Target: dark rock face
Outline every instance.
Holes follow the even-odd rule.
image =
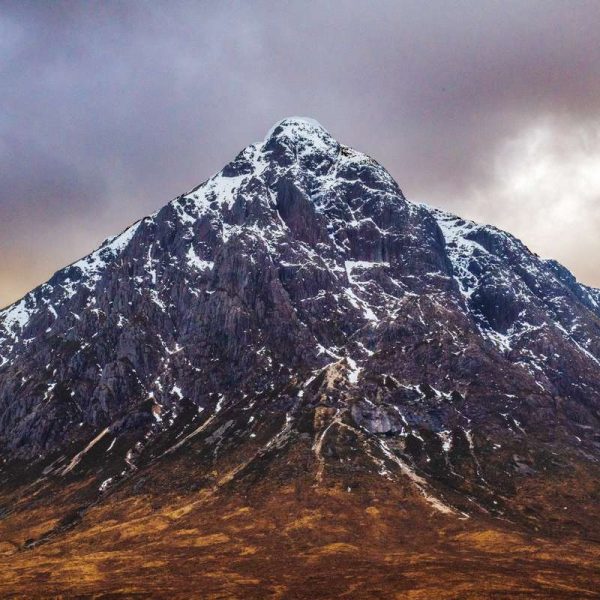
[[[271,423],[274,437],[264,440],[265,451],[312,439],[316,464],[322,466],[325,438],[344,429],[361,441],[367,467],[386,477],[396,467],[423,491],[429,486],[456,503],[456,491],[484,503],[489,497],[506,496],[522,479],[540,471],[549,452],[561,452],[563,463],[594,465],[600,456],[600,291],[582,285],[559,263],[541,260],[510,234],[407,201],[390,175],[372,159],[338,143],[316,122],[294,118],[281,121],[262,143],[248,146],[222,172],[111,239],[91,255],[67,267],[0,314],[0,449],[4,462],[56,463],[48,472],[60,474],[89,443],[103,448],[114,480],[206,433],[205,446],[218,449],[211,460],[253,441],[256,429]],[[487,509],[502,510],[495,500]]]

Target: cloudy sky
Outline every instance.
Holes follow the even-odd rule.
[[[340,141],[371,154],[388,168],[408,197],[511,230],[542,256],[558,258],[584,282],[600,286],[600,2],[596,0],[443,1],[217,1],[37,2],[0,0],[0,305],[10,303],[64,265],[91,251],[104,239],[215,173],[244,146],[260,139],[274,122],[290,114],[315,117]]]

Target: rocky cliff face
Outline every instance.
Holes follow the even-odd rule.
[[[577,473],[591,482],[600,457],[600,291],[582,285],[558,262],[542,260],[509,234],[406,200],[395,181],[378,162],[335,141],[317,122],[292,117],[277,124],[262,142],[247,147],[217,175],[135,224],[0,313],[0,444],[3,484],[17,486],[27,479],[57,483],[86,476],[94,503],[124,481],[165,479],[158,465],[195,453],[194,486],[218,486],[258,480],[268,465],[279,465],[284,480],[307,475],[317,486],[335,478],[351,488],[365,475],[406,487],[436,512],[466,516],[481,512],[541,523],[538,509],[523,500],[524,490]],[[552,488],[545,496],[558,511],[565,499]],[[576,498],[583,508],[598,493],[588,488]],[[179,471],[172,485],[189,480]]]

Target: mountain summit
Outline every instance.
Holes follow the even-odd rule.
[[[439,527],[509,525],[519,531],[589,533],[596,530],[600,444],[600,291],[580,284],[557,262],[542,260],[511,235],[408,200],[388,172],[372,158],[337,142],[316,120],[294,117],[277,122],[261,143],[250,145],[213,177],[107,241],[93,253],[67,267],[0,314],[0,447],[5,505],[15,512],[4,533],[27,516],[36,523],[26,544],[15,532],[15,547],[41,549],[90,526],[91,517],[130,523],[144,497],[162,508],[192,497],[182,515],[224,503],[236,510],[276,511],[266,497],[309,519],[286,530],[292,554],[305,552],[317,537],[325,545],[339,543],[327,526],[318,535],[309,524],[349,502],[346,515],[385,513],[391,542],[385,553],[400,539],[388,526],[400,523],[422,533],[440,518]],[[358,540],[329,550],[353,555]],[[266,542],[254,540],[249,547],[262,548]]]

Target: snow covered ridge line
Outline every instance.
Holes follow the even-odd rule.
[[[444,236],[446,244],[455,242],[464,249],[467,246],[476,247],[487,254],[491,254],[482,244],[471,238],[477,234],[483,232],[487,233],[527,253],[527,257],[539,262],[541,266],[549,267],[554,264],[560,269],[572,275],[565,266],[553,259],[546,259],[541,257],[527,247],[524,243],[509,232],[490,224],[480,223],[459,216],[441,209],[434,207],[422,202],[413,202],[409,200],[408,202],[419,206],[425,209],[434,217]],[[590,301],[600,306],[600,289],[589,286],[574,279],[575,283],[590,296]]]
[[[475,318],[482,336],[490,341],[503,353],[511,352],[519,338],[531,331],[552,323],[556,329],[562,331],[573,344],[598,364],[598,358],[588,351],[574,333],[578,317],[576,312],[565,312],[560,305],[575,299],[596,316],[600,316],[599,291],[579,283],[567,269],[554,260],[545,260],[529,250],[522,242],[510,234],[492,226],[478,224],[437,209],[426,207],[436,220],[445,239],[447,256],[452,264],[453,276],[457,282],[467,310]],[[498,323],[488,317],[500,303],[505,311],[503,322]]]
[[[112,238],[108,238],[98,249],[88,256],[70,265],[70,267],[77,267],[81,272],[81,278],[78,282],[89,283],[95,283],[99,278],[100,272],[113,260],[119,256],[128,245],[141,224],[140,219],[120,234]],[[74,290],[70,289],[69,292],[74,294]],[[89,281],[83,281],[87,278]]]
[[[273,139],[280,141],[291,150],[292,145],[296,160],[316,154],[330,157],[335,163],[374,162],[372,158],[351,148],[341,145],[315,120],[302,117],[292,117],[281,120],[272,127],[262,142],[257,142],[244,148],[233,162],[240,161],[246,163],[250,170],[241,174],[226,174],[226,167],[186,193],[174,199],[172,203],[183,224],[191,225],[201,216],[232,208],[237,194],[243,189],[244,185],[254,178],[260,179],[271,163],[269,146],[269,142]],[[317,176],[325,191],[333,182],[333,178],[327,174]]]
[[[491,225],[479,223],[430,206],[424,203],[418,203],[434,217],[444,236],[446,245],[451,247],[449,254],[454,266],[458,266],[457,273],[464,273],[469,270],[464,268],[473,254],[479,252],[490,256],[494,254],[475,238],[481,235],[486,234],[496,239],[512,251],[523,253],[527,261],[516,265],[529,272],[532,276],[541,277],[549,275],[546,271],[551,271],[551,275],[565,285],[564,281],[556,275],[555,269],[559,269],[572,277],[572,284],[576,285],[583,295],[595,308],[600,308],[600,288],[595,288],[577,281],[570,271],[555,259],[544,259],[532,251],[520,240],[508,232]]]
[[[323,127],[313,119],[302,117],[292,117],[281,120],[273,126],[263,141],[246,147],[242,153],[252,166],[252,173],[227,177],[222,170],[186,194],[175,199],[172,203],[182,222],[190,227],[203,215],[214,211],[211,206],[216,201],[219,213],[223,208],[230,209],[240,188],[252,177],[260,177],[268,165],[268,159],[265,155],[265,145],[278,129],[277,137],[287,137],[291,139],[301,139],[304,145],[303,153],[320,152],[333,152],[339,156],[339,145]],[[62,300],[73,297],[77,290],[79,283],[91,290],[108,263],[117,258],[131,240],[143,220],[139,220],[116,236],[108,238],[92,253],[58,271],[60,273],[73,268],[79,269],[81,275],[75,279],[66,279],[60,286],[64,292],[55,300],[55,289],[47,283],[40,286],[43,295],[52,296],[53,303],[59,305]],[[33,315],[40,309],[34,298],[37,288],[13,304],[0,311],[0,332],[3,328],[7,336],[13,338],[24,330]],[[190,265],[199,270],[213,269],[213,263],[199,258],[191,247],[187,257]],[[355,151],[343,160],[356,160],[356,156],[371,160],[365,155]],[[55,311],[50,301],[43,303],[49,306],[48,310]],[[147,218],[156,218],[156,213]]]
[[[47,282],[27,294],[20,300],[0,311],[0,328],[4,330],[8,336],[15,340],[28,324],[32,316],[41,309],[48,309],[56,319],[56,311],[52,303],[59,304],[62,300],[70,298],[75,294],[79,284],[83,284],[90,290],[99,279],[100,275],[107,265],[119,256],[128,245],[138,229],[142,221],[138,220],[119,234],[108,238],[92,253],[61,269],[56,273],[62,273],[74,268],[79,269],[80,275],[76,280],[65,279],[59,286],[52,286]],[[63,288],[62,298],[50,300],[50,296],[54,296],[55,288]],[[35,298],[37,290],[41,292],[42,306],[37,305]]]

